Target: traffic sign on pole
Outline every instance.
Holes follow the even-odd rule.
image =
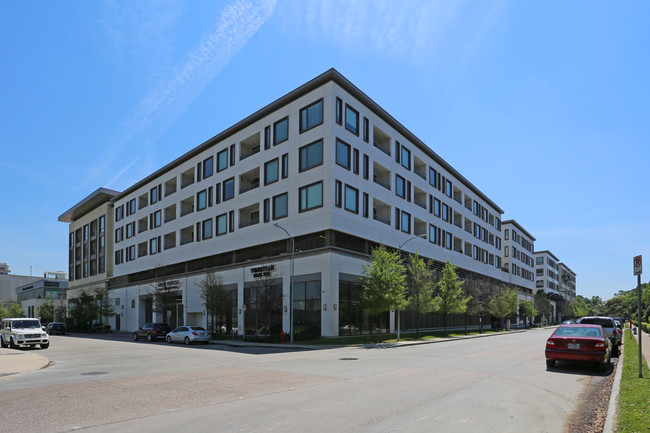
[[[633,262],[634,271],[634,275],[641,275],[642,273],[642,256],[640,255],[634,257]]]

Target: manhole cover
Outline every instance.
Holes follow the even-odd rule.
[[[87,376],[99,375],[108,374],[108,372],[88,372],[80,374],[83,375],[89,375]]]
[[[358,360],[358,358],[340,358],[339,360],[347,361]]]

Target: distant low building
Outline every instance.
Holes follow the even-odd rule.
[[[63,278],[42,278],[25,285],[17,287],[15,290],[17,300],[20,304],[26,317],[36,317],[36,311],[48,298],[52,300],[55,306],[65,311],[67,303],[66,294],[68,287],[68,281]],[[55,319],[54,317],[42,318],[38,318],[50,320]],[[61,320],[65,317],[56,317],[57,320]]]
[[[28,284],[41,279],[41,277],[26,276],[20,275],[11,275],[9,265],[6,263],[0,263],[0,304],[9,304],[17,301],[16,294],[16,288],[20,286]]]

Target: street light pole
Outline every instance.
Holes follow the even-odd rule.
[[[410,241],[416,238],[426,238],[426,234],[422,234],[420,235],[414,236],[406,240],[405,242],[398,246],[398,260],[401,260],[401,250],[404,245]],[[401,312],[400,310],[397,310],[397,340],[399,343],[400,339],[400,330],[401,326],[400,322]]]
[[[285,228],[281,226],[277,223],[272,224],[278,228],[282,229],[287,235],[291,241],[291,248],[290,271],[290,276],[289,299],[289,308],[290,330],[290,344],[293,344],[294,331],[293,320],[293,287],[294,265],[294,258],[295,248],[294,239]]]

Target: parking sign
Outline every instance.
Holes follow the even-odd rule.
[[[633,260],[634,271],[634,275],[641,275],[642,273],[642,257],[640,254],[639,256],[635,256]]]

